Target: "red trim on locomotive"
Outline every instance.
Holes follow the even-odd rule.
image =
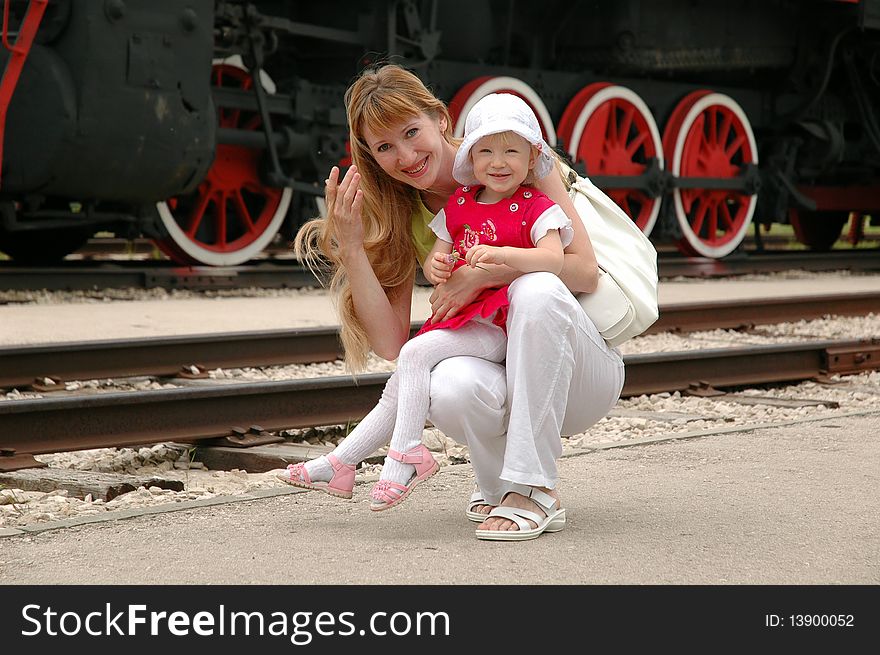
[[[2,31],[2,44],[11,54],[0,82],[0,187],[2,187],[2,175],[3,145],[5,138],[5,130],[7,111],[16,88],[25,62],[29,54],[30,50],[48,4],[48,0],[31,0],[14,45],[8,42],[9,0],[4,0],[4,9]]]
[[[876,186],[813,186],[799,185],[797,190],[816,202],[818,211],[834,210],[839,211],[860,211],[871,212],[880,209],[880,187]]]

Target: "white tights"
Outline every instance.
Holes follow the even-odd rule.
[[[357,464],[391,440],[391,448],[403,453],[419,445],[428,414],[431,388],[431,371],[438,362],[458,356],[476,357],[493,362],[503,362],[507,348],[507,339],[501,328],[492,324],[474,321],[456,330],[440,329],[427,332],[407,342],[401,349],[396,370],[389,379],[378,404],[355,428],[332,453],[344,464]],[[413,474],[414,467],[386,457],[380,479],[406,484]],[[329,479],[333,472],[324,456],[305,465],[312,479]]]

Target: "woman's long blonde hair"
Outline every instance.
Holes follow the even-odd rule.
[[[363,137],[365,126],[374,132],[390,128],[423,113],[435,119],[446,118],[446,128],[442,136],[450,143],[457,143],[452,134],[452,122],[445,104],[434,96],[416,75],[396,65],[386,65],[364,71],[345,93],[352,159],[360,174],[364,201],[362,212],[365,251],[378,280],[386,294],[393,299],[414,276],[416,256],[411,234],[411,222],[418,198],[416,190],[405,183],[390,178],[375,161]],[[339,253],[338,230],[332,208],[328,207],[328,216],[316,218],[304,224],[295,237],[294,248],[295,254],[313,270],[330,265],[331,275],[330,289],[340,316],[342,341],[347,366],[354,372],[363,368],[370,348],[365,329],[355,311],[351,287]]]

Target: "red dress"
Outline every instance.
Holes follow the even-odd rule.
[[[532,248],[531,230],[536,220],[554,204],[546,195],[533,188],[520,186],[512,196],[492,204],[479,204],[475,198],[483,186],[465,186],[459,188],[451,197],[444,209],[447,229],[453,240],[452,256],[457,258],[453,270],[467,265],[464,258],[469,249],[478,244]],[[479,315],[484,318],[493,317],[492,322],[506,331],[505,327],[509,304],[507,293],[509,284],[500,288],[483,290],[473,302],[463,308],[453,317],[437,323],[426,322],[416,335],[439,328],[457,329]]]

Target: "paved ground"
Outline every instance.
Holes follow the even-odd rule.
[[[869,414],[630,447],[599,450],[561,460],[561,490],[570,521],[565,531],[523,543],[489,543],[478,541],[462,511],[472,488],[471,470],[465,466],[446,468],[399,508],[378,515],[368,512],[366,486],[355,487],[355,501],[341,501],[317,492],[305,492],[0,538],[0,584],[311,584],[315,583],[550,584],[880,584],[880,414]]]

